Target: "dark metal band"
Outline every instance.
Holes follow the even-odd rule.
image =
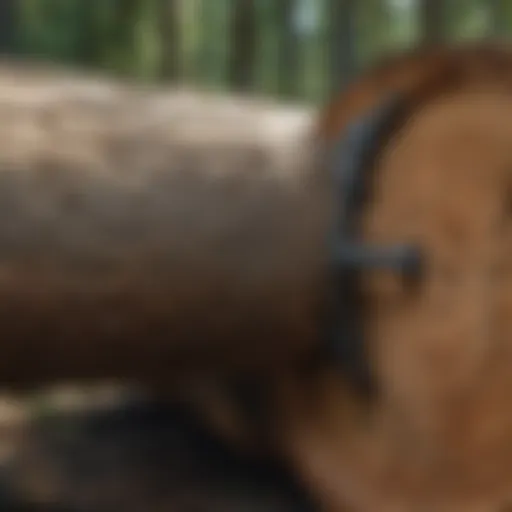
[[[368,395],[377,390],[372,376],[362,326],[364,318],[360,280],[361,271],[378,270],[392,270],[407,279],[417,279],[421,273],[422,259],[420,249],[412,244],[385,246],[374,246],[366,244],[360,239],[360,219],[365,205],[370,199],[369,194],[373,170],[379,151],[400,115],[403,105],[400,97],[396,94],[378,107],[350,124],[335,145],[330,161],[330,171],[339,195],[337,218],[334,234],[332,253],[334,260],[333,265],[336,270],[337,293],[334,299],[334,325],[329,337],[329,347],[350,383],[359,391]]]

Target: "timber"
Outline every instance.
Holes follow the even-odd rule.
[[[73,407],[57,406],[54,401],[51,414],[1,424],[0,449],[0,507],[7,512],[63,512],[98,511],[153,512],[165,511],[230,512],[248,511],[285,512],[312,512],[316,510],[307,495],[291,477],[279,461],[256,461],[224,445],[188,411],[178,406],[150,400],[139,400],[122,403],[111,399],[100,405],[97,400],[88,398],[88,403]],[[14,404],[15,409],[26,410],[22,401]]]
[[[327,511],[384,512],[432,510],[443,512],[509,510],[512,497],[512,411],[509,394],[512,385],[511,244],[510,176],[512,137],[512,51],[509,45],[480,43],[451,47],[426,48],[399,56],[365,73],[329,104],[320,116],[317,130],[320,140],[335,140],[346,126],[395,91],[401,93],[405,110],[383,142],[374,170],[373,190],[361,228],[361,238],[369,243],[417,242],[422,249],[426,263],[422,280],[412,293],[394,275],[366,274],[362,280],[364,333],[378,394],[369,404],[348,388],[345,377],[332,365],[319,370],[316,377],[289,374],[277,388],[282,433],[280,447]]]
[[[44,67],[5,62],[0,67],[0,317],[3,350],[0,365],[0,383],[23,384],[65,379],[140,378],[154,375],[155,380],[170,380],[170,375],[223,368],[279,367],[295,357],[301,357],[320,342],[328,260],[328,234],[331,227],[331,197],[329,181],[315,164],[310,140],[311,112],[299,107],[282,107],[260,99],[249,100],[181,89],[168,90],[125,84]]]
[[[117,86],[95,89],[96,98],[109,98],[96,111],[88,101],[78,116],[63,99],[66,89],[83,98],[84,82],[54,90],[56,73],[48,80],[25,71],[5,83],[38,84],[19,103],[33,101],[25,116],[11,115],[11,119],[33,120],[38,102],[67,107],[69,130],[60,129],[59,136],[37,138],[32,130],[20,146],[6,125],[4,206],[18,229],[7,230],[9,215],[0,221],[0,235],[6,242],[5,302],[0,302],[6,326],[5,353],[15,366],[2,368],[5,382],[101,376],[161,380],[168,391],[173,374],[182,371],[190,388],[177,387],[177,394],[192,396],[193,408],[234,444],[242,443],[280,458],[304,484],[322,510],[334,512],[506,511],[512,501],[512,409],[509,402],[512,383],[511,241],[512,51],[507,45],[480,44],[426,48],[395,57],[367,72],[326,105],[314,126],[309,113],[276,116],[294,125],[285,137],[276,139],[260,120],[261,112],[242,99],[245,123],[219,97],[203,103],[197,115],[167,116],[165,93]],[[360,242],[374,246],[413,243],[421,249],[425,261],[419,281],[411,289],[393,271],[361,272],[359,283],[362,301],[360,324],[367,349],[365,356],[377,390],[368,400],[349,386],[350,377],[334,355],[310,366],[311,347],[321,343],[325,301],[337,283],[329,282],[331,262],[327,242],[336,223],[332,182],[316,156],[344,136],[346,129],[399,92],[403,109],[392,121],[373,162],[371,189],[358,232]],[[253,386],[265,391],[254,415],[230,395],[230,372],[250,367]],[[102,120],[84,139],[97,141],[82,152],[59,140],[88,115]],[[113,210],[111,205],[124,204],[126,187],[145,192],[151,199]],[[254,165],[254,139],[272,155],[272,165]],[[121,150],[107,153],[110,132],[128,142]],[[195,94],[179,92],[174,106],[180,111]],[[65,452],[52,465],[58,476],[68,464]],[[133,226],[152,227],[147,236],[134,237]],[[148,175],[167,178],[152,189]],[[218,218],[229,219],[228,242]],[[41,114],[45,127],[64,126]],[[23,312],[29,320],[25,325],[10,317]],[[30,463],[11,476],[22,481]],[[56,359],[41,365],[43,351]],[[33,449],[44,449],[45,439],[38,438]],[[72,201],[56,193],[71,190]],[[22,485],[20,495],[36,492]],[[13,106],[6,93],[5,112]],[[117,107],[102,113],[117,98]]]

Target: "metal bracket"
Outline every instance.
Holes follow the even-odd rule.
[[[332,252],[333,265],[336,270],[337,294],[334,301],[335,319],[332,331],[329,335],[330,353],[335,355],[337,361],[343,368],[344,373],[357,390],[367,395],[376,391],[372,376],[362,329],[363,315],[360,278],[361,271],[388,270],[396,272],[406,279],[417,279],[421,273],[422,257],[420,249],[414,245],[371,246],[359,240],[360,219],[362,211],[368,199],[369,186],[376,157],[383,141],[383,137],[390,131],[390,123],[395,122],[403,104],[399,95],[394,95],[379,106],[350,124],[335,146],[331,161],[331,172],[339,198]]]

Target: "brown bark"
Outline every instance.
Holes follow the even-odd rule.
[[[0,365],[0,381],[25,383],[56,378],[139,377],[154,375],[157,380],[193,368],[277,366],[317,342],[327,256],[326,233],[330,223],[328,186],[317,169],[306,165],[308,151],[303,143],[310,113],[247,101],[183,92],[146,92],[92,79],[80,79],[61,73],[6,66],[0,69],[0,209],[0,310],[3,356]]]

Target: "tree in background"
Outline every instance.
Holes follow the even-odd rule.
[[[92,1],[88,3],[82,2],[77,5],[78,20],[77,27],[79,27],[77,38],[77,49],[75,55],[76,60],[81,64],[89,66],[98,66],[102,64],[105,42],[101,29],[102,28],[98,18],[98,10],[96,6],[92,5]]]
[[[372,63],[380,54],[413,45],[420,39],[428,43],[507,34],[512,24],[512,0],[3,0],[0,4],[0,51],[80,65],[150,80],[165,81],[185,80],[219,88],[258,92],[318,101],[339,90],[364,66]]]
[[[17,0],[2,0],[0,3],[0,53],[5,54],[10,54],[15,51],[16,41],[17,43],[18,11],[18,4]]]
[[[297,29],[294,22],[295,12],[297,5],[297,0],[281,0],[276,3],[276,18],[278,29],[278,91],[281,96],[288,97],[296,95],[299,91],[299,58],[300,42]]]
[[[364,2],[360,2],[357,14],[358,29],[357,52],[358,61],[363,65],[370,64],[379,58],[380,54],[387,52],[395,45],[395,37],[400,34],[391,33],[392,29],[389,2],[385,0],[365,0]]]
[[[132,69],[135,62],[136,50],[134,31],[141,12],[142,0],[117,0],[116,8],[111,27],[113,37],[111,42],[115,45],[118,61],[122,71],[127,72]]]
[[[232,4],[231,23],[230,32],[231,36],[230,47],[230,59],[229,72],[230,84],[237,90],[247,91],[250,90],[253,82],[253,70],[256,57],[256,42],[257,38],[256,27],[256,17],[255,0],[233,0]]]
[[[446,39],[447,25],[446,13],[445,8],[447,4],[445,0],[420,0],[420,6],[419,13],[421,28],[421,38],[424,43],[438,43],[443,41]]]
[[[160,78],[166,81],[179,78],[181,66],[180,58],[181,52],[181,40],[179,31],[181,26],[181,19],[180,14],[181,2],[178,0],[158,0],[158,7],[157,11],[159,23],[160,49]]]
[[[328,23],[329,71],[330,92],[334,93],[347,84],[353,77],[357,70],[357,10],[358,0],[328,0],[327,24]]]
[[[512,3],[508,0],[488,0],[488,7],[490,11],[490,31],[492,34],[500,37],[505,36],[509,33],[510,22],[512,19]]]

